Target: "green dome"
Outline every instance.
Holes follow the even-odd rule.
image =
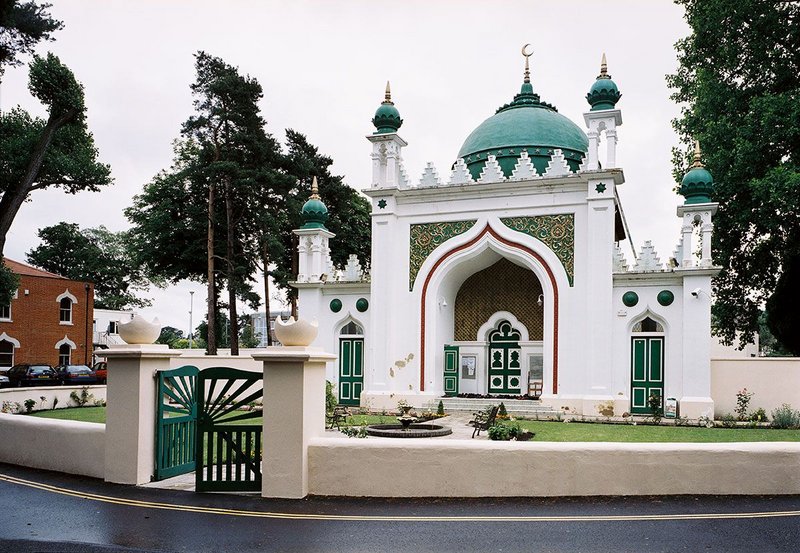
[[[591,106],[590,111],[613,109],[621,96],[617,86],[608,74],[607,69],[606,56],[603,54],[600,73],[587,94],[586,99]]]
[[[713,178],[709,171],[702,166],[693,167],[687,172],[682,181],[679,193],[685,197],[685,204],[690,204],[707,203],[711,201],[710,197],[713,187]]]
[[[468,136],[458,154],[458,158],[463,158],[473,178],[477,180],[489,155],[495,155],[505,176],[510,177],[522,150],[526,150],[538,173],[544,173],[555,149],[561,149],[571,170],[577,170],[588,149],[588,140],[583,130],[570,120],[557,112],[555,107],[540,100],[539,95],[534,93],[527,81],[511,103],[499,108],[495,114],[484,121]]]
[[[328,218],[328,210],[324,203],[322,202],[318,193],[318,186],[316,177],[314,177],[312,184],[312,194],[302,207],[301,215],[305,224],[300,228],[307,229],[326,229],[324,224]]]
[[[397,109],[391,99],[391,95],[389,83],[387,81],[385,99],[376,111],[372,121],[377,130],[374,134],[391,133],[397,132],[403,122]]]

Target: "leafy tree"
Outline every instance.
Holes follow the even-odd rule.
[[[178,341],[185,339],[183,331],[174,327],[166,326],[161,329],[160,337],[156,341],[156,343],[169,345],[172,348],[176,348]]]
[[[29,72],[29,88],[32,94],[48,108],[49,115],[47,121],[33,117],[19,107],[0,115],[0,150],[3,154],[0,172],[0,257],[4,250],[7,234],[22,204],[33,191],[58,186],[71,195],[83,190],[98,191],[100,186],[111,184],[110,167],[97,162],[97,151],[91,134],[86,127],[83,89],[69,69],[54,55],[48,54],[45,58],[35,57]],[[13,289],[0,289],[0,298],[9,298]]]
[[[762,308],[766,305],[768,324],[776,338],[796,355],[800,355],[800,343],[788,336],[800,326],[800,311],[796,293],[790,283],[796,276],[800,251],[800,5],[796,2],[775,2],[767,0],[675,0],[685,8],[692,34],[676,43],[680,65],[676,74],[667,77],[675,91],[671,98],[682,105],[681,115],[673,124],[686,148],[674,152],[675,175],[680,178],[687,168],[691,139],[699,139],[704,149],[704,162],[716,181],[712,199],[721,205],[715,218],[714,247],[716,260],[724,267],[714,283],[716,299],[713,308],[718,333],[730,344],[739,332],[742,344],[753,340]]]
[[[0,4],[0,80],[1,80],[6,66],[18,66],[22,64],[19,56],[31,54],[37,43],[43,40],[48,41],[53,40],[51,36],[52,33],[63,28],[63,23],[50,17],[49,10],[51,4],[37,4],[33,1],[23,2],[16,0],[3,0]]]
[[[261,340],[261,334],[255,332],[253,326],[251,316],[250,314],[245,314],[240,316],[239,327],[239,338],[241,346],[245,348],[254,348],[258,346]]]
[[[46,270],[74,280],[87,280],[95,283],[95,306],[99,308],[120,310],[132,307],[144,307],[150,305],[150,301],[137,297],[133,292],[146,290],[149,283],[128,247],[128,232],[113,233],[102,226],[81,231],[77,225],[63,222],[56,225],[40,229],[37,234],[43,243],[27,253],[27,261]]]

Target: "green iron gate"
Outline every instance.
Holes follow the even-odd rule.
[[[262,427],[262,411],[251,409],[244,412],[243,407],[251,407],[264,396],[260,384],[263,374],[224,367],[216,367],[200,371],[197,383],[198,409],[196,491],[261,491]],[[260,419],[249,424],[241,421]]]
[[[197,405],[196,398],[196,383],[199,370],[194,366],[185,366],[171,370],[157,372],[157,411],[155,480],[160,480],[195,470]]]
[[[519,394],[521,384],[520,345],[519,347],[520,334],[508,321],[502,320],[496,329],[489,334],[488,389],[488,394]]]

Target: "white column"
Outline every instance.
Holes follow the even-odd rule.
[[[597,170],[599,167],[598,152],[600,139],[599,134],[597,131],[592,130],[587,133],[589,140],[589,144],[587,156],[588,156],[587,170]]]
[[[712,416],[714,403],[711,397],[710,341],[711,329],[710,308],[711,276],[707,274],[694,275],[688,270],[683,279],[683,338],[683,356],[682,360],[683,380],[682,394],[679,399],[681,416],[696,419],[703,415]]]
[[[692,241],[693,231],[692,218],[691,214],[687,214],[684,218],[682,229],[682,254],[681,267],[685,268],[689,268],[693,266],[692,252],[693,244],[693,239]]]
[[[156,405],[157,397],[155,371],[170,369],[170,358],[180,356],[179,352],[169,350],[168,346],[159,344],[143,345],[121,345],[103,352],[108,361],[106,433],[105,438],[105,480],[109,482],[136,485],[150,482],[155,468]]]
[[[616,130],[612,129],[608,129],[606,132],[607,146],[607,158],[606,169],[616,168],[616,156],[617,134]]]
[[[711,243],[712,239],[713,225],[710,221],[710,215],[708,216],[709,222],[703,222],[701,229],[702,235],[702,248],[701,267],[709,267],[712,265],[711,250]]]
[[[309,484],[308,445],[311,439],[323,435],[325,426],[325,382],[326,364],[336,357],[317,348],[299,346],[267,348],[253,355],[254,360],[263,362],[264,379],[263,384],[264,391],[263,430],[262,497],[300,499],[308,495]]]

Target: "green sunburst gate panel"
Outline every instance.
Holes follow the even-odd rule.
[[[512,230],[526,234],[535,238],[542,242],[554,253],[561,263],[566,273],[570,287],[574,286],[574,247],[575,241],[574,214],[565,214],[502,218],[500,219],[503,224]]]

